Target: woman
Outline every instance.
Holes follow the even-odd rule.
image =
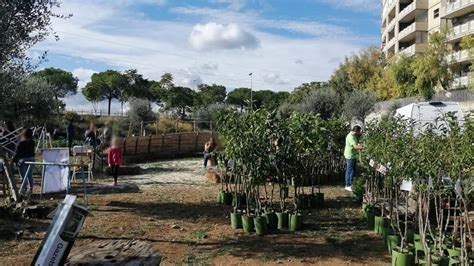
[[[204,166],[206,169],[208,162],[209,161],[207,160],[212,159],[214,162],[216,166],[218,164],[217,159],[215,155],[215,153],[217,150],[217,145],[213,137],[211,137],[209,141],[205,143],[204,148]]]
[[[20,137],[20,141],[16,149],[15,154],[13,158],[13,162],[17,163],[19,167],[20,173],[22,180],[22,184],[25,177],[27,180],[29,187],[27,190],[28,193],[32,193],[34,185],[33,172],[33,165],[27,165],[26,162],[35,162],[35,143],[33,139],[33,133],[31,129],[28,128],[23,130]]]

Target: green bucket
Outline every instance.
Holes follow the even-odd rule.
[[[282,187],[280,190],[280,197],[284,199],[288,198],[289,194],[289,188],[287,187]]]
[[[384,217],[380,216],[375,216],[374,219],[374,232],[379,233],[377,234],[382,235],[382,230],[384,223]]]
[[[290,230],[294,232],[296,231],[300,231],[302,229],[303,219],[303,215],[300,213],[296,213],[298,214],[291,214],[290,217]]]
[[[230,216],[231,222],[231,227],[234,229],[242,229],[242,214],[238,212],[232,212]]]
[[[369,209],[368,210],[367,215],[367,219],[368,229],[370,230],[374,230],[375,224],[375,213],[373,209],[371,208]]]
[[[243,215],[242,216],[242,224],[244,232],[249,233],[254,232],[254,218],[253,216],[249,216],[245,214]]]
[[[277,228],[280,229],[284,229],[288,228],[288,222],[289,217],[288,213],[284,212],[276,212],[277,217],[278,221]]]
[[[387,235],[387,244],[388,250],[390,254],[392,253],[392,249],[400,245],[401,239],[402,238],[398,235],[390,234],[392,235]]]
[[[220,191],[219,193],[218,191],[217,199],[217,203],[222,204],[224,203],[224,197],[225,193],[224,191]]]
[[[263,217],[255,217],[254,220],[255,230],[257,235],[265,235],[267,232],[267,220]]]
[[[398,248],[394,248],[393,250],[392,248],[392,266],[409,266],[414,265],[414,255],[410,252],[401,252]]]

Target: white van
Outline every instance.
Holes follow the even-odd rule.
[[[396,110],[396,115],[400,116],[405,119],[409,119],[415,122],[415,126],[414,131],[419,133],[425,129],[430,125],[438,127],[446,124],[442,118],[446,116],[449,112],[450,113],[454,114],[461,125],[463,124],[464,119],[464,115],[459,104],[456,102],[420,102],[407,105]]]

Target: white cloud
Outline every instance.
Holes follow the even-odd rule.
[[[79,89],[81,89],[91,80],[91,76],[95,73],[99,72],[91,69],[87,69],[80,67],[82,68],[77,68],[71,71],[73,75],[73,76],[77,77],[79,81],[78,84]]]
[[[197,24],[192,31],[189,38],[191,44],[195,49],[200,50],[229,49],[253,49],[259,47],[259,41],[255,36],[248,32],[243,30],[239,25],[233,23],[226,25],[211,22],[206,24]]]
[[[147,78],[157,80],[165,72],[171,72],[174,76],[176,85],[194,87],[201,83],[222,84],[228,88],[245,87],[251,86],[248,73],[253,72],[254,89],[269,89],[277,91],[290,90],[304,82],[327,80],[339,63],[334,60],[357,51],[363,44],[358,39],[346,34],[344,28],[315,21],[306,21],[274,20],[263,18],[257,13],[250,11],[244,13],[221,9],[180,8],[172,10],[183,19],[171,21],[152,20],[138,14],[131,8],[106,4],[106,0],[69,0],[64,2],[61,13],[74,13],[73,18],[65,20],[53,19],[53,26],[62,38],[57,43],[52,37],[35,47],[33,51],[43,51],[48,50],[50,55],[66,55],[76,66],[78,62],[85,62],[97,69],[107,68],[121,70],[135,68]],[[91,104],[86,101],[81,94],[66,99],[68,107],[91,110]],[[94,70],[83,68],[68,69],[80,78],[81,87],[85,84]],[[198,18],[202,25],[195,34],[196,50],[190,44],[190,33],[196,29],[196,23],[187,22],[189,17]],[[306,36],[303,38],[288,37],[282,34],[267,32],[269,28],[301,33]],[[213,21],[214,25],[207,29],[208,21]],[[113,109],[118,112],[120,105],[114,104]],[[248,40],[244,33],[250,34],[253,41]],[[213,49],[211,53],[204,53],[209,49]],[[229,24],[234,24],[236,28],[232,29]],[[255,42],[260,46],[255,49]],[[99,108],[107,108],[105,104]]]
[[[355,10],[359,12],[370,12],[375,14],[379,14],[380,12],[381,6],[381,2],[378,0],[318,0],[333,6],[339,8]]]
[[[273,84],[281,85],[285,85],[289,84],[289,81],[283,80],[280,76],[280,74],[274,73],[268,73],[263,76],[263,80],[268,83]]]
[[[215,3],[219,3],[228,5],[228,8],[235,11],[238,11],[242,9],[246,6],[247,2],[247,0],[212,0],[209,2]]]

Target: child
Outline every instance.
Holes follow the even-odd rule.
[[[33,133],[31,129],[28,128],[23,130],[20,137],[20,141],[16,149],[15,155],[12,160],[18,164],[20,172],[22,179],[22,183],[24,178],[26,178],[29,186],[27,192],[32,194],[34,185],[33,172],[33,166],[30,166],[24,163],[29,162],[35,162],[35,143],[33,139]]]
[[[120,146],[120,139],[116,137],[113,137],[111,141],[111,145],[109,149],[108,150],[108,164],[111,170],[112,175],[114,179],[114,186],[117,186],[118,171],[123,162],[123,154],[122,149]]]

